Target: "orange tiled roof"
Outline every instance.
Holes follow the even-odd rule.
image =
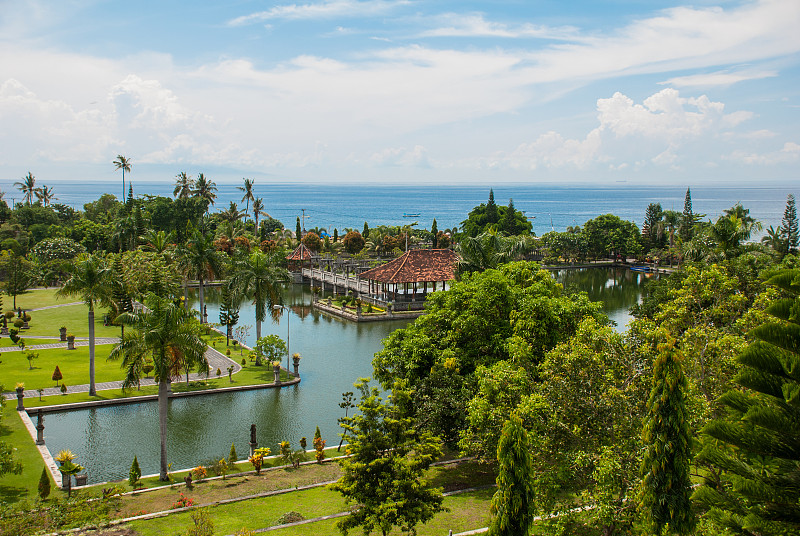
[[[455,269],[457,258],[456,253],[448,249],[415,249],[407,252],[402,256],[385,264],[369,270],[360,274],[361,279],[369,279],[386,283],[401,283],[447,281],[455,279]]]
[[[301,243],[286,259],[291,261],[293,260],[297,261],[304,260],[308,260],[312,258],[312,253],[305,245]]]

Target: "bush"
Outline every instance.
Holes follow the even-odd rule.
[[[202,508],[192,511],[191,516],[194,525],[187,529],[186,536],[212,536],[214,532],[214,526],[207,508]]]
[[[229,464],[231,465],[235,464],[238,460],[237,453],[236,454],[235,444],[232,443],[228,459]]]
[[[253,456],[249,457],[248,461],[252,464],[255,471],[257,475],[259,475],[263,464],[263,459],[268,456],[271,452],[269,448],[263,447],[254,450]]]
[[[38,485],[38,493],[39,497],[43,500],[47,498],[50,494],[51,490],[51,484],[49,475],[46,467],[44,467],[42,471]]]
[[[284,514],[279,517],[276,523],[278,525],[283,525],[297,522],[305,520],[304,516],[297,512],[292,511]]]
[[[141,470],[139,466],[137,457],[135,456],[129,471],[129,478],[128,480],[130,485],[135,488],[139,482],[141,475]]]

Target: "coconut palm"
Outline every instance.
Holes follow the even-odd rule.
[[[141,237],[144,242],[143,248],[146,250],[155,252],[162,255],[174,244],[175,236],[175,231],[173,230],[168,233],[162,230],[158,231],[151,229],[149,229],[146,234]]]
[[[289,274],[287,270],[279,266],[275,256],[265,254],[260,251],[256,250],[246,258],[241,260],[235,264],[233,274],[231,278],[231,286],[242,296],[252,297],[255,308],[256,332],[256,341],[261,337],[261,324],[266,318],[266,309],[273,310],[272,306],[278,303],[280,298],[280,284],[289,281]]]
[[[513,236],[509,237],[503,236],[492,228],[474,237],[466,237],[457,245],[457,253],[459,254],[458,267],[458,272],[472,272],[495,268],[501,264],[511,261],[531,250],[533,246],[533,242],[530,236]]]
[[[102,258],[93,256],[88,256],[68,267],[69,278],[57,292],[57,296],[78,296],[88,307],[90,384],[89,395],[96,396],[94,367],[95,347],[95,333],[94,310],[95,304],[109,304],[111,297],[110,270]]]
[[[180,263],[186,271],[189,277],[197,277],[199,284],[199,302],[201,318],[204,311],[204,285],[206,280],[211,279],[221,274],[223,263],[222,256],[215,248],[212,237],[194,229],[186,241],[178,247],[178,252]]]
[[[177,198],[184,199],[188,198],[192,193],[194,188],[195,182],[191,177],[184,172],[180,172],[176,177],[176,183],[172,194]]]
[[[122,341],[113,348],[109,356],[110,359],[122,359],[122,366],[127,373],[123,383],[124,389],[138,385],[144,360],[148,358],[152,359],[154,367],[154,376],[158,384],[159,429],[160,441],[160,481],[168,481],[167,440],[168,385],[171,378],[178,377],[182,368],[196,368],[199,372],[207,369],[207,363],[204,357],[205,347],[200,335],[202,329],[193,313],[177,306],[168,299],[150,293],[145,300],[145,307],[138,311],[121,314],[117,320],[133,329],[128,331]]]
[[[253,199],[253,213],[255,225],[256,232],[258,231],[259,217],[262,216],[270,217],[264,210],[264,204],[262,198],[258,197]]]
[[[117,170],[122,170],[122,197],[121,199],[125,200],[125,173],[126,171],[130,173],[131,169],[131,160],[122,155],[118,155],[116,159],[112,162]]]
[[[36,190],[35,183],[35,178],[29,171],[26,176],[20,181],[15,182],[14,185],[24,194],[25,204],[29,205],[32,204],[34,195]]]
[[[771,225],[766,231],[766,235],[761,238],[761,243],[769,247],[777,252],[783,252],[785,248],[785,242],[782,237],[783,232],[781,225],[774,229]]]
[[[41,188],[36,188],[34,193],[39,201],[46,207],[48,206],[50,202],[56,199],[53,193],[52,187],[48,187],[44,184]]]
[[[193,194],[196,196],[206,200],[207,205],[214,205],[217,197],[217,188],[215,183],[209,179],[207,179],[203,173],[199,173],[198,178],[195,180]]]
[[[254,201],[253,187],[254,185],[254,179],[250,179],[244,178],[244,185],[237,188],[244,193],[243,197],[240,202],[246,202],[246,208],[244,213],[245,217],[249,211],[249,205],[250,201]]]
[[[239,210],[237,204],[232,200],[228,208],[217,213],[218,218],[225,222],[235,222],[241,219],[246,214]]]

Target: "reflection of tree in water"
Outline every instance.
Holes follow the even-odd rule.
[[[638,302],[640,296],[646,280],[645,274],[622,268],[583,268],[581,269],[559,270],[554,272],[555,279],[563,285],[566,293],[585,291],[592,301],[602,301],[604,311],[608,313],[628,309]]]

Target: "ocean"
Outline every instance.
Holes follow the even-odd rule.
[[[472,208],[488,200],[489,186],[418,185],[400,186],[357,184],[255,183],[254,194],[264,200],[266,213],[284,223],[287,228],[294,229],[296,218],[305,216],[305,228],[325,228],[332,234],[334,227],[341,233],[347,228],[362,229],[365,221],[372,227],[380,225],[407,225],[418,221],[419,228],[430,228],[434,217],[440,230],[457,226],[465,219]],[[551,230],[562,231],[569,226],[579,225],[599,215],[611,213],[641,226],[648,203],[660,203],[664,210],[683,211],[686,186],[632,186],[624,184],[601,186],[522,184],[491,185],[497,205],[507,205],[511,198],[517,210],[523,211],[532,223],[534,233],[541,235]],[[788,193],[799,194],[800,189],[788,187],[690,186],[694,213],[706,214],[706,219],[715,220],[723,211],[739,202],[766,228],[780,225]],[[50,183],[58,202],[81,210],[84,203],[95,200],[105,192],[120,196],[122,186],[120,180],[112,183],[62,182]],[[134,196],[149,195],[172,196],[174,182],[141,182],[133,181]],[[233,200],[244,209],[237,183],[218,184],[218,197],[211,211],[224,209]],[[13,181],[0,181],[0,189],[8,202],[21,200],[21,194],[13,185]],[[420,214],[405,218],[404,214]]]

